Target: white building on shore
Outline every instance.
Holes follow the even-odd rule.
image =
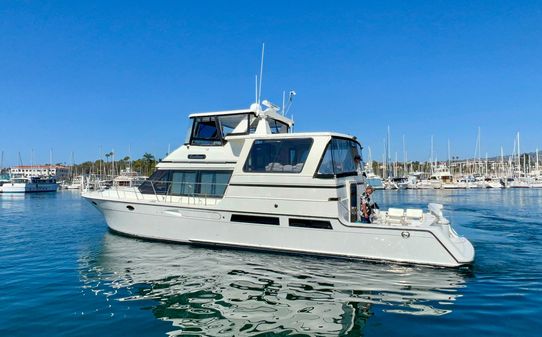
[[[36,176],[44,177],[53,177],[59,180],[66,180],[69,176],[69,168],[64,166],[56,165],[40,165],[28,166],[22,165],[24,166],[15,166],[10,168],[10,172],[11,176],[22,177],[38,177]]]

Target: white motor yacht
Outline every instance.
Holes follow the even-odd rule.
[[[393,178],[393,181],[396,185],[398,190],[408,189],[410,182],[408,177],[397,177]]]
[[[82,177],[80,176],[76,176],[78,177],[74,177],[70,182],[65,184],[64,187],[65,189],[80,190],[82,187]]]
[[[455,183],[453,177],[446,165],[439,165],[435,167],[433,174],[430,177],[431,183],[435,189],[457,189],[462,188]]]
[[[364,172],[366,177],[366,181],[368,185],[370,185],[376,190],[381,190],[385,189],[384,182],[382,178],[374,173],[372,167],[372,161],[370,161],[365,164]]]
[[[522,178],[517,178],[512,180],[509,184],[508,187],[511,188],[530,188],[531,186],[529,182],[526,178],[520,177]]]
[[[192,114],[192,129],[188,141],[161,161],[150,178],[138,187],[120,189],[116,187],[97,191],[84,191],[83,196],[103,213],[109,228],[115,232],[135,237],[191,244],[374,260],[456,267],[472,263],[475,253],[472,244],[454,231],[442,212],[442,205],[430,204],[428,213],[418,209],[405,210],[392,208],[385,212],[378,212],[373,223],[359,223],[358,215],[359,198],[366,184],[363,175],[359,173],[354,159],[362,148],[355,137],[334,132],[290,133],[294,122],[278,112],[278,108],[264,100],[265,110],[256,102],[248,109]]]
[[[0,184],[0,193],[22,193],[45,192],[53,192],[57,191],[59,186],[54,178],[48,177],[11,177],[9,181],[2,181]]]
[[[113,180],[113,186],[124,187],[135,187],[139,186],[149,177],[143,176],[129,168],[125,168],[127,169],[122,170],[120,175],[116,176]]]
[[[500,178],[496,177],[488,177],[484,179],[485,183],[485,187],[488,188],[503,188],[504,186],[504,184]]]

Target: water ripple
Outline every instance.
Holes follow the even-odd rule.
[[[364,263],[359,261],[202,248],[141,241],[110,234],[100,214],[76,194],[63,192],[55,194],[0,198],[0,302],[0,335],[87,336],[163,335],[254,336],[294,335],[298,336],[421,335],[456,336],[461,334],[503,336],[536,336],[542,313],[542,248],[540,244],[542,220],[542,191],[431,191],[377,192],[375,197],[381,206],[424,207],[429,202],[441,202],[456,229],[473,241],[477,254],[473,268],[456,270],[387,264]]]
[[[85,289],[96,295],[123,301],[155,300],[150,309],[156,318],[169,321],[177,328],[172,334],[234,335],[282,331],[290,333],[332,335],[341,334],[360,329],[375,305],[386,307],[383,311],[409,315],[441,315],[451,312],[451,306],[460,295],[469,272],[452,270],[365,263],[353,261],[206,249],[141,241],[106,233],[100,249],[82,255],[79,269]],[[108,292],[111,288],[124,291]],[[206,259],[211,254],[214,259]]]

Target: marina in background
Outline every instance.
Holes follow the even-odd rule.
[[[519,131],[514,138],[514,152],[505,155],[502,146],[498,157],[481,156],[480,139],[476,140],[475,157],[464,159],[450,155],[450,146],[448,146],[448,159],[444,161],[437,160],[431,141],[431,152],[430,159],[426,161],[408,161],[403,135],[403,157],[401,161],[395,152],[395,160],[391,160],[391,150],[388,149],[389,137],[387,137],[381,161],[373,160],[371,146],[363,148],[363,169],[367,182],[376,189],[388,189],[392,190],[407,189],[474,189],[497,188],[542,188],[542,154],[537,147],[533,152],[521,152]],[[14,178],[32,178],[55,179],[61,189],[82,189],[84,182],[90,190],[114,186],[138,186],[153,172],[160,159],[149,153],[145,153],[141,158],[133,160],[129,155],[116,160],[115,152],[111,151],[94,161],[86,161],[79,164],[70,164],[19,165],[11,167],[3,167],[0,163],[0,184]]]

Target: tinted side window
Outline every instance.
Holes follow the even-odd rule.
[[[196,145],[222,145],[220,131],[215,117],[199,117],[195,118],[192,133],[191,144]]]
[[[331,145],[331,141],[327,146],[320,164],[318,172],[319,175],[333,175],[334,173],[334,168],[332,154]]]
[[[172,173],[170,195],[192,195],[196,192],[197,176],[197,171],[173,171]]]
[[[269,124],[271,131],[273,134],[282,133],[288,133],[288,129],[289,129],[288,125],[279,121],[275,120],[269,120]]]
[[[168,191],[170,176],[170,170],[157,170],[145,181],[139,186],[139,191],[144,194],[166,194]]]
[[[357,146],[354,142],[344,139],[333,139],[331,145],[332,143],[332,153],[333,157],[334,169],[335,174],[339,174],[349,172],[356,172],[356,165],[354,159],[354,150],[357,150]]]
[[[259,140],[255,140],[253,144],[244,167],[244,172],[293,173],[300,173],[311,149],[313,141],[311,138],[304,138],[302,139]]]
[[[332,139],[327,146],[318,168],[317,175],[324,176],[331,176],[357,173],[356,170],[355,156],[359,155],[358,144],[352,140],[337,138],[332,138]]]
[[[158,170],[147,180],[139,187],[140,192],[144,194],[154,194],[182,196],[223,197],[229,182],[232,172],[233,171],[188,170]]]
[[[200,193],[203,195],[220,197],[224,195],[225,191],[230,179],[231,175],[231,171],[201,171],[200,183]]]
[[[247,134],[249,126],[250,119],[249,121],[250,115],[248,114],[238,114],[234,115],[226,115],[217,117],[220,123],[222,135],[224,137],[230,134]]]

